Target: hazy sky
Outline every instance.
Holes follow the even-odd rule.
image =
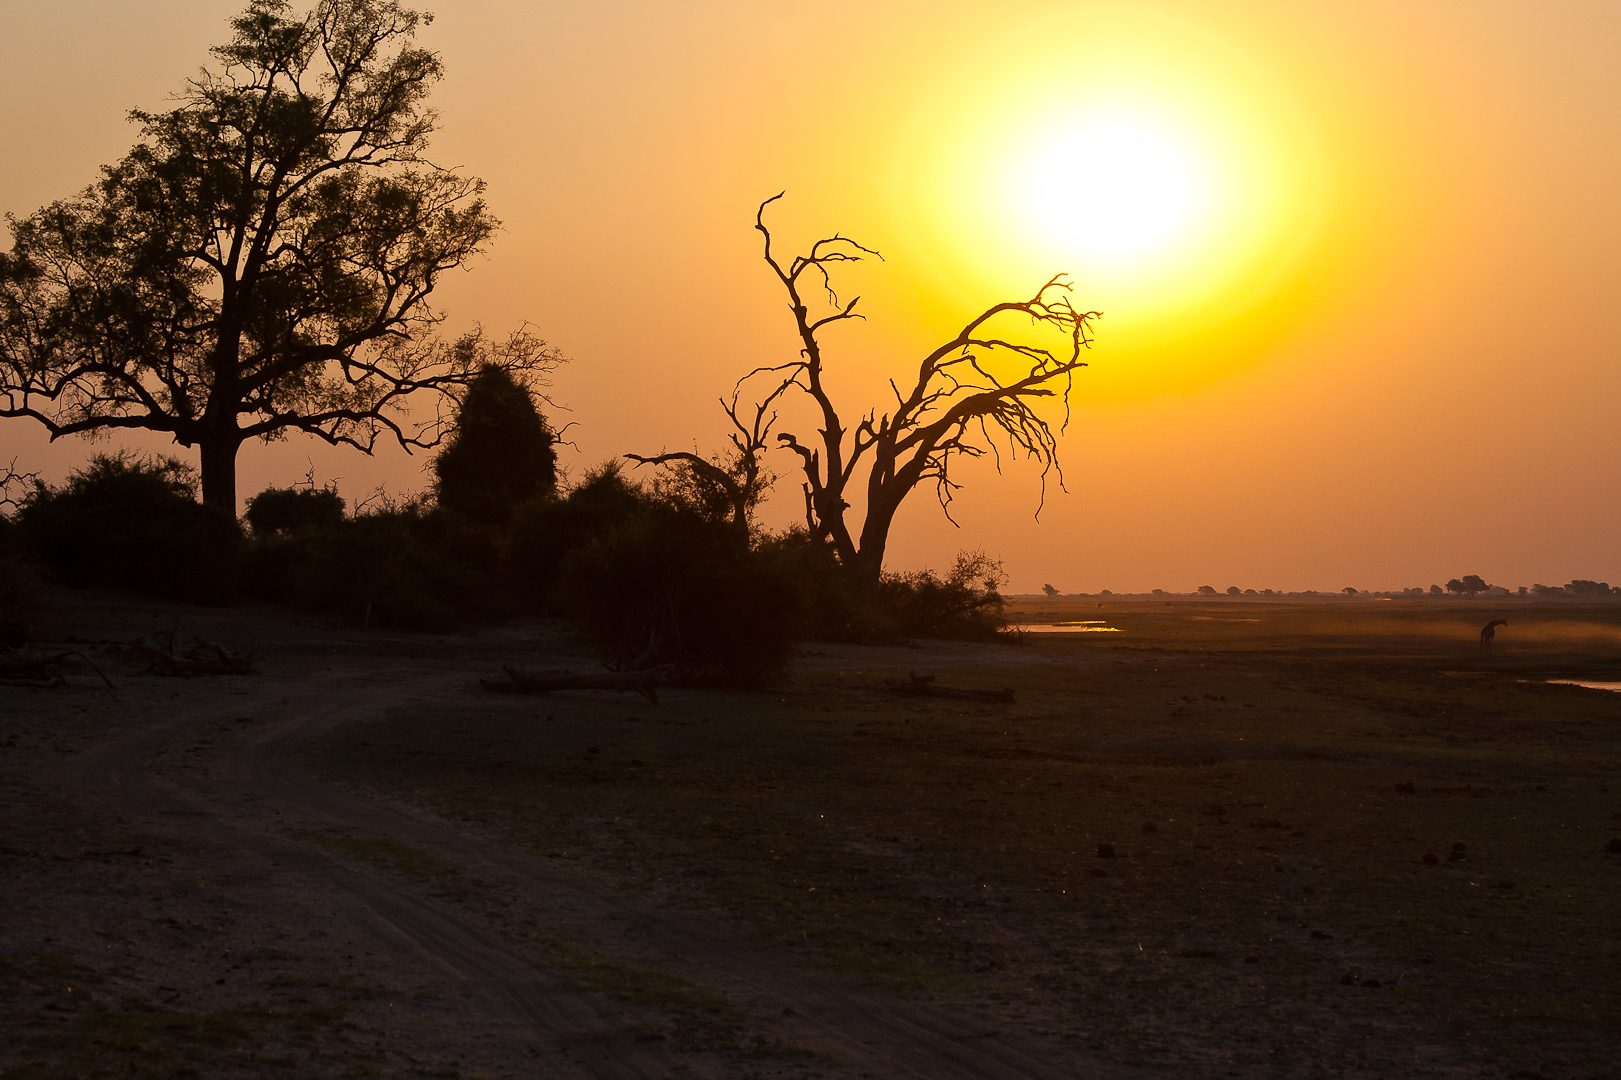
[[[476,320],[499,333],[526,319],[574,359],[552,387],[579,451],[564,455],[573,474],[617,453],[719,447],[724,428],[716,400],[744,370],[793,355],[792,322],[750,229],[758,201],[787,189],[773,220],[786,250],[837,230],[885,254],[847,277],[870,321],[842,326],[825,344],[849,421],[977,309],[1030,294],[1054,271],[1073,273],[1079,303],[1105,312],[1062,446],[1067,494],[1051,485],[1039,522],[1037,473],[1018,460],[964,468],[953,529],[923,490],[903,513],[890,548],[891,567],[945,566],[959,548],[983,547],[1006,562],[1014,591],[1228,587],[1390,589],[1474,573],[1506,585],[1621,578],[1621,64],[1621,4],[1594,2],[1039,3],[1009,11],[957,0],[543,4],[441,2],[422,40],[445,57],[435,158],[484,178],[504,229],[487,258],[442,290],[455,328]],[[0,209],[21,215],[78,190],[133,143],[130,107],[158,108],[226,34],[239,0],[8,4],[0,47]],[[243,447],[237,488],[244,494],[315,471],[349,494],[423,487],[423,457],[330,451],[303,440]],[[0,457],[59,478],[94,448],[77,439],[48,446],[30,421],[0,421]],[[786,453],[768,521],[794,521],[803,507]]]

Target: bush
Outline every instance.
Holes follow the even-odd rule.
[[[782,668],[790,654],[797,624],[795,587],[781,569],[749,547],[731,525],[703,520],[697,514],[667,506],[653,506],[569,555],[564,600],[606,662],[619,667],[673,662],[683,681],[757,686]]]
[[[11,530],[9,520],[0,514],[0,647],[18,648],[41,634],[42,597],[36,571],[24,556],[19,546],[8,541],[7,536]]]
[[[259,586],[281,591],[264,597],[334,614],[347,622],[425,632],[447,631],[467,620],[488,620],[505,613],[490,573],[498,557],[495,532],[419,502],[408,502],[357,515],[334,525],[261,545],[264,562]]]
[[[344,520],[345,502],[333,488],[281,488],[269,487],[256,495],[248,502],[245,517],[256,538],[266,538],[339,525]]]
[[[535,499],[518,508],[508,528],[502,556],[501,578],[515,607],[528,612],[559,611],[557,588],[570,553],[627,525],[654,504],[640,487],[626,479],[615,461],[588,472],[583,482],[561,497]]]
[[[533,396],[504,369],[487,364],[469,385],[459,409],[455,434],[434,461],[439,505],[479,523],[499,524],[507,523],[520,505],[552,493],[556,487],[556,458],[553,435],[535,405]]]
[[[72,588],[95,587],[125,590],[163,599],[218,604],[234,600],[243,539],[239,525],[228,513],[196,502],[194,471],[179,460],[121,454],[95,456],[56,490],[40,484],[23,502],[15,521],[17,535],[25,551],[57,581]]]
[[[979,641],[992,640],[1007,627],[1006,602],[997,589],[1007,581],[1000,564],[981,551],[960,552],[949,575],[942,579],[931,570],[883,575],[879,590],[879,610],[884,620],[901,636]]]

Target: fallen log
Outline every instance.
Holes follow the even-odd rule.
[[[25,646],[17,649],[0,650],[0,686],[11,686],[37,688],[53,688],[67,685],[66,679],[54,667],[64,660],[74,656],[84,661],[104,682],[109,688],[117,689],[101,669],[83,653],[76,650],[69,650],[49,656],[34,651]]]
[[[147,673],[161,676],[182,677],[201,675],[239,675],[252,673],[253,654],[251,649],[246,655],[235,654],[218,644],[172,631],[158,636],[145,636],[127,645],[111,647],[108,651],[148,662]]]
[[[528,694],[541,694],[564,690],[595,689],[638,692],[654,705],[658,704],[656,685],[667,680],[674,667],[666,665],[638,671],[616,672],[606,671],[582,673],[554,672],[533,674],[502,665],[508,680],[480,679],[480,686],[489,691]]]
[[[910,672],[908,680],[884,679],[886,691],[905,695],[1013,704],[1015,700],[1014,688],[995,690],[954,688],[936,684],[934,675],[921,676]]]

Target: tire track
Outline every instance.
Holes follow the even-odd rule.
[[[313,777],[298,761],[304,747],[337,727],[394,706],[415,695],[464,686],[469,675],[402,669],[381,686],[376,666],[328,673],[313,681],[265,680],[248,698],[217,699],[82,755],[71,767],[79,794],[117,814],[175,831],[175,818],[186,820],[185,836],[210,858],[247,858],[275,882],[299,878],[311,895],[307,906],[453,990],[453,1024],[468,1042],[501,1049],[498,1057],[552,1076],[663,1077],[680,1061],[710,1073],[693,1055],[644,1039],[626,1012],[523,959],[522,948],[421,884],[316,850],[288,837],[295,830],[386,840],[428,853],[503,896],[545,898],[551,932],[621,961],[657,970],[722,995],[756,1036],[817,1053],[816,1071],[851,1076],[992,1080],[1140,1076],[1142,1072],[1088,1060],[1057,1041],[981,1030],[950,1010],[883,995],[793,967],[790,958],[692,912],[659,905],[465,832],[441,820],[376,801]],[[200,729],[214,728],[246,708],[271,715],[200,761],[208,781],[179,791],[155,775],[150,763]],[[714,1061],[715,1075],[738,1075],[726,1063]]]

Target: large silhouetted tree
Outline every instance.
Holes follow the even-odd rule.
[[[799,358],[782,365],[760,368],[744,377],[768,376],[776,382],[766,402],[792,391],[807,396],[819,422],[815,438],[805,441],[786,431],[775,438],[800,457],[808,527],[813,537],[830,541],[853,585],[870,593],[879,585],[890,528],[903,501],[920,484],[932,481],[946,513],[956,484],[949,473],[954,460],[994,452],[997,439],[1041,464],[1043,481],[1057,465],[1057,435],[1033,406],[1039,399],[1059,398],[1067,425],[1068,393],[1097,312],[1077,310],[1069,300],[1070,285],[1062,275],[1050,279],[1030,299],[997,303],[970,319],[955,335],[916,360],[916,375],[910,384],[889,382],[895,400],[886,412],[868,408],[850,429],[825,382],[821,330],[856,317],[857,297],[843,304],[832,286],[830,268],[878,253],[837,234],[820,240],[785,264],[775,255],[763,213],[781,194],[760,204],[755,225],[764,238],[764,258],[787,293],[800,342]],[[864,516],[857,530],[846,519],[858,471],[865,466]],[[805,294],[807,287],[824,289],[830,306],[826,315],[812,316]],[[1032,339],[1031,328],[1056,332],[1048,345]],[[1028,323],[1023,331],[1004,337],[1020,318]]]
[[[85,191],[10,223],[15,245],[0,258],[0,417],[33,417],[55,437],[113,428],[140,428],[169,433],[182,445],[199,447],[204,501],[235,511],[235,457],[243,441],[298,430],[369,452],[386,432],[407,449],[435,445],[444,432],[439,416],[412,423],[402,406],[417,391],[454,392],[491,361],[523,373],[561,359],[527,331],[514,336],[500,355],[436,342],[430,334],[442,317],[428,302],[442,274],[468,263],[498,227],[482,200],[483,182],[434,165],[424,154],[437,119],[426,98],[442,72],[439,56],[414,44],[414,32],[430,18],[390,0],[321,0],[305,15],[281,0],[256,0],[232,22],[232,40],[211,50],[215,64],[186,83],[169,111],[131,113],[142,129],[140,143]]]

